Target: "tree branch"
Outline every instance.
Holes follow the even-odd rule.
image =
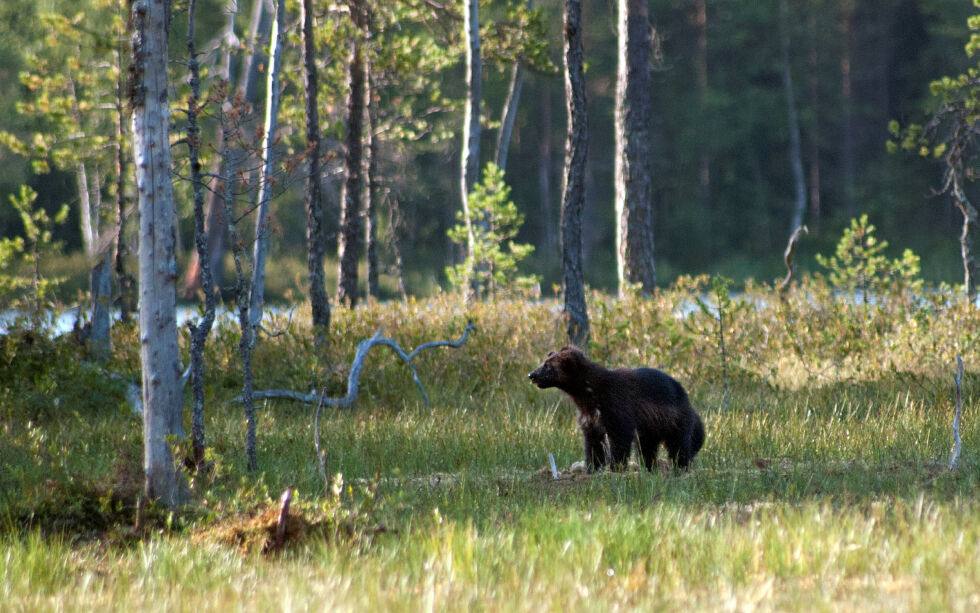
[[[471,330],[476,330],[474,323],[468,323],[459,341],[435,341],[426,343],[416,348],[410,353],[406,353],[394,339],[382,337],[380,331],[370,338],[360,342],[353,361],[348,379],[347,394],[343,397],[327,397],[314,391],[306,394],[290,390],[275,389],[253,392],[253,399],[268,398],[282,398],[340,408],[350,408],[356,399],[359,391],[359,376],[368,352],[373,346],[380,345],[391,347],[410,369],[414,381],[418,387],[426,405],[431,404],[412,361],[422,350],[445,346],[459,348],[466,340]],[[234,400],[240,402],[241,396]]]

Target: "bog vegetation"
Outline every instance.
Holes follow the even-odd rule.
[[[689,473],[638,471],[585,475],[567,470],[582,454],[572,407],[558,392],[536,390],[525,374],[565,337],[557,300],[514,297],[464,305],[456,294],[335,310],[326,361],[318,362],[303,309],[266,322],[283,334],[257,342],[254,363],[257,389],[321,390],[342,397],[356,342],[382,331],[407,349],[435,339],[458,339],[470,320],[479,327],[461,347],[424,351],[414,361],[432,404],[426,407],[404,364],[382,346],[369,353],[353,409],[323,409],[319,434],[327,479],[322,478],[314,447],[314,406],[286,400],[265,400],[258,417],[259,472],[246,472],[236,326],[221,318],[207,347],[207,464],[199,471],[183,468],[191,503],[174,513],[140,502],[142,424],[125,399],[128,380],[138,379],[138,344],[133,325],[114,325],[112,361],[95,367],[68,335],[56,339],[22,328],[1,337],[0,470],[0,590],[5,608],[186,610],[219,607],[352,610],[484,607],[497,610],[673,608],[813,610],[838,607],[970,610],[978,605],[980,539],[975,395],[980,312],[951,287],[922,287],[910,253],[898,260],[875,260],[872,230],[858,221],[822,274],[805,276],[781,294],[767,283],[752,283],[730,295],[726,279],[684,277],[651,297],[590,295],[593,359],[613,365],[656,365],[683,381],[705,420],[708,440]],[[956,355],[968,365],[963,387],[963,451],[958,470],[949,471]],[[296,488],[285,536],[276,538],[280,495],[287,488]],[[547,467],[549,452],[562,471],[558,481]],[[190,457],[178,443],[175,458]]]

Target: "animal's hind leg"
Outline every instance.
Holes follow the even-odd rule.
[[[684,440],[679,442],[667,442],[668,453],[675,467],[683,470],[687,469],[694,454],[691,449],[691,440]]]
[[[583,426],[582,429],[584,441],[585,461],[589,472],[593,472],[600,469],[607,463],[606,434],[604,428],[597,426]]]
[[[623,470],[627,466],[632,445],[632,439],[615,438],[611,436],[609,438],[611,461],[612,468],[615,470]]]
[[[637,439],[639,450],[647,470],[651,472],[655,462],[661,440],[658,437],[647,434],[648,435],[639,435]]]

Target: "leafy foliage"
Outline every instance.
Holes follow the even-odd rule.
[[[36,326],[41,323],[44,314],[42,310],[50,307],[50,300],[61,279],[55,278],[42,278],[40,270],[41,255],[59,251],[59,246],[52,238],[52,229],[55,225],[64,223],[68,213],[68,206],[64,205],[52,220],[45,210],[34,206],[37,193],[26,185],[21,187],[19,197],[9,196],[10,202],[19,215],[24,229],[24,236],[0,239],[0,312],[18,306],[23,298],[27,298],[24,303],[29,321]],[[30,266],[30,277],[5,272],[18,260]]]
[[[485,168],[482,180],[476,185],[469,198],[470,218],[466,219],[462,210],[457,213],[458,224],[448,231],[448,235],[454,242],[469,249],[465,261],[446,270],[451,286],[466,292],[470,283],[477,287],[477,297],[495,297],[498,293],[519,290],[527,290],[540,281],[537,275],[523,276],[518,274],[518,264],[534,252],[533,245],[513,242],[524,222],[524,217],[510,199],[511,188],[506,184],[503,170],[490,162]],[[472,241],[467,240],[470,227],[474,235]]]
[[[872,294],[886,296],[902,291],[920,291],[922,286],[919,257],[909,249],[904,250],[901,259],[890,260],[883,254],[889,243],[875,237],[875,226],[869,222],[866,214],[857,219],[852,219],[836,247],[835,254],[829,257],[817,254],[817,262],[829,271],[829,279],[835,288],[854,294],[860,294],[866,303]]]

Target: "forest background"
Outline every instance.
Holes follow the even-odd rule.
[[[812,254],[830,251],[849,220],[865,212],[892,246],[918,252],[926,280],[957,282],[963,277],[957,241],[962,219],[948,193],[941,195],[943,162],[885,150],[890,120],[906,124],[927,119],[934,101],[927,85],[940,75],[961,73],[971,60],[962,52],[972,3],[962,0],[788,0],[781,14],[778,2],[667,0],[648,4],[652,29],[652,170],[657,281],[664,286],[683,274],[709,273],[769,280],[782,275],[782,250],[789,236],[800,185],[792,169],[796,155],[805,173],[805,222],[811,231],[796,258],[803,271],[816,267]],[[378,41],[379,60],[375,95],[382,116],[377,127],[381,272],[392,272],[400,254],[408,292],[425,296],[446,283],[445,267],[458,262],[460,251],[447,236],[458,209],[460,138],[465,91],[462,30],[451,7],[409,0],[384,6]],[[64,202],[72,204],[67,222],[53,229],[68,255],[83,251],[75,162],[86,147],[96,152],[112,139],[110,116],[97,121],[119,80],[110,76],[112,50],[126,44],[122,3],[6,0],[0,10],[0,127],[28,146],[0,149],[0,236],[23,233],[18,213],[6,203],[26,183],[38,192],[37,203],[53,215]],[[481,167],[492,159],[515,57],[527,66],[506,169],[512,199],[526,219],[516,241],[537,246],[521,267],[540,276],[546,296],[559,280],[558,222],[566,118],[560,66],[560,3],[538,0],[535,19],[525,20],[504,2],[485,2]],[[611,1],[585,3],[584,26],[589,135],[583,241],[586,283],[597,289],[616,290],[613,120],[616,66],[616,5]],[[283,154],[278,168],[270,259],[270,299],[304,291],[305,227],[302,171],[303,99],[297,6],[288,6],[279,148]],[[327,166],[324,175],[328,258],[335,257],[342,193],[348,32],[341,16],[321,7],[321,101]],[[60,120],[22,108],[44,91],[31,78],[40,65],[62,75],[69,58],[77,58],[79,98],[89,104],[88,135],[59,165],[51,137],[39,149],[36,135],[57,132]],[[223,52],[230,49],[233,72],[248,52],[249,11],[243,2],[235,21],[236,43],[230,46],[224,2],[201,1],[197,10],[206,88],[213,83]],[[171,29],[172,85],[178,103],[188,86],[184,61],[185,3],[175,2]],[[188,181],[176,181],[181,274],[193,249],[192,197]],[[261,128],[268,9],[255,46],[258,74],[246,95],[254,107],[253,131]],[[79,257],[74,265],[62,258],[54,273],[71,277],[69,292],[86,288],[88,269]],[[207,110],[202,118],[205,158],[217,130]],[[535,47],[506,28],[530,23],[537,28],[519,32],[539,46],[533,59],[522,55]],[[789,105],[795,106],[800,143],[794,155]],[[395,294],[398,283],[382,273],[381,296]],[[176,111],[174,139],[184,136],[183,117]],[[179,175],[187,156],[174,148]],[[230,288],[230,256],[221,287]],[[50,12],[64,19],[39,19]]]

